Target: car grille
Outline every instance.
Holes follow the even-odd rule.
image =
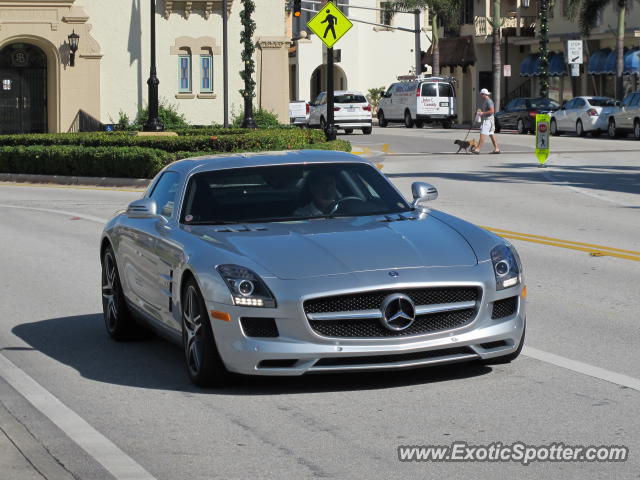
[[[475,306],[457,310],[452,306],[451,310],[417,315],[413,324],[404,330],[394,331],[385,328],[379,319],[355,319],[319,320],[309,319],[310,327],[319,335],[338,338],[372,338],[412,336],[459,328],[472,322],[477,313],[477,304],[481,298],[481,289],[474,287],[449,287],[445,288],[431,288],[379,291],[320,298],[306,301],[303,306],[307,315],[319,313],[344,312],[354,312],[372,310],[380,310],[384,298],[393,293],[401,293],[410,297],[417,306],[440,305],[453,304],[460,302],[476,302]]]
[[[518,297],[514,296],[494,302],[492,312],[492,319],[499,319],[508,317],[516,313],[518,305]]]

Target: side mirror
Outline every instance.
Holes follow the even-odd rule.
[[[130,218],[151,218],[157,216],[157,206],[155,200],[148,198],[143,198],[131,202],[127,208],[126,213]]]
[[[432,201],[438,198],[438,192],[436,188],[432,185],[428,183],[424,182],[414,182],[411,187],[413,199],[412,207],[416,207],[419,202],[426,201]]]

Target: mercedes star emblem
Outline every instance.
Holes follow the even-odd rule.
[[[415,307],[413,301],[406,295],[397,293],[389,295],[383,300],[381,308],[382,315],[381,322],[384,327],[392,331],[401,331],[410,327],[413,323],[415,319]]]

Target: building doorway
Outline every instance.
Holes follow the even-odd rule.
[[[310,83],[311,101],[315,100],[319,93],[326,91],[327,87],[327,65],[320,65],[312,72]],[[342,68],[334,64],[334,90],[347,90],[347,78]]]
[[[47,118],[47,57],[41,49],[28,43],[14,43],[0,49],[0,134],[29,133],[43,133],[48,131]]]

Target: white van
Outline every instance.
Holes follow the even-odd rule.
[[[455,79],[442,77],[418,77],[406,75],[397,78],[401,81],[391,85],[381,99],[378,106],[378,121],[380,127],[385,127],[391,122],[403,122],[406,127],[411,129],[414,125],[420,129],[423,124],[437,122],[441,123],[443,128],[450,128],[457,118],[457,107],[454,83]]]

